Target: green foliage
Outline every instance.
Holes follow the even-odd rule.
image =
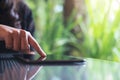
[[[118,43],[115,41],[118,41],[120,37],[118,36],[120,35],[118,32],[117,35],[118,35],[116,39],[115,36],[116,36],[116,32],[120,27],[119,18],[120,20],[120,11],[119,9],[115,10],[113,7],[118,5],[113,5],[114,2],[115,4],[115,0],[107,1],[95,0],[97,1],[91,0],[86,0],[86,4],[88,12],[88,22],[87,27],[82,25],[83,24],[80,24],[83,32],[84,34],[84,40],[82,44],[79,48],[82,52],[84,56],[89,57],[103,59],[119,61],[120,59],[120,54],[118,46],[116,46],[116,44],[120,45],[119,41]]]
[[[75,22],[72,21],[73,17],[74,16],[71,16],[67,25],[65,26],[63,23],[63,0],[26,0],[26,1],[30,7],[32,9],[35,20],[36,26],[36,38],[38,42],[39,42],[41,46],[47,54],[55,54],[59,55],[55,57],[58,57],[64,53],[64,52],[69,48],[64,45],[68,43],[74,47],[78,53],[79,56],[89,57],[103,59],[119,61],[120,59],[120,40],[120,25],[119,21],[120,17],[120,11],[119,7],[117,0],[93,0],[85,0],[86,5],[88,13],[88,17],[87,15],[88,20],[87,24],[83,23],[82,24],[82,19],[80,18]],[[83,41],[81,44],[75,35],[71,33],[71,30],[76,26],[74,25],[79,24],[81,29],[82,29]],[[78,35],[81,36],[81,35],[82,34]],[[75,54],[77,53],[72,53]]]

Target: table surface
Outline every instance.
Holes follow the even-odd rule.
[[[39,64],[35,65],[31,64],[26,64],[21,62],[17,60],[12,58],[8,58],[0,57],[0,80],[120,80],[120,73],[119,71],[120,63],[116,62],[109,61],[96,59],[88,58],[86,58],[84,63],[83,64],[71,65],[61,64],[63,65],[53,65],[55,64],[47,65],[43,65]]]

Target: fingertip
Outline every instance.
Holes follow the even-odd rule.
[[[42,48],[41,50],[41,46],[38,51],[37,49],[37,51],[41,57],[46,57],[47,55],[46,54],[43,50]]]

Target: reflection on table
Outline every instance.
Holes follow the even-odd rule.
[[[7,56],[3,56],[1,57],[0,55],[0,80],[29,80],[33,79],[35,75],[39,72],[42,67],[43,66],[38,65],[40,66],[35,65],[37,66],[32,65],[24,64],[20,62],[18,62],[13,56],[9,56],[5,57]]]
[[[14,59],[10,58],[11,59],[0,58],[0,80],[120,80],[120,74],[119,70],[120,64],[116,62],[102,60],[96,59],[90,59],[92,58],[85,59],[85,64],[75,65],[46,65],[48,64],[44,65],[39,64],[35,65],[25,64]]]
[[[43,66],[43,67],[39,73],[35,76],[33,80],[120,80],[120,70],[119,72],[120,63],[116,62],[109,61],[96,59],[88,58],[87,60],[86,58],[86,63],[82,65],[70,65],[72,66],[68,65],[69,66],[65,65],[61,65],[63,66],[57,65],[59,66],[50,65],[52,66]]]

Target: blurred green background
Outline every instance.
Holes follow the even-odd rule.
[[[74,6],[69,4],[69,2],[73,0],[25,0],[26,2],[33,12],[33,16],[35,21],[36,29],[35,36],[37,40],[43,49],[47,54],[47,55],[54,54],[55,54],[55,58],[59,58],[63,55],[69,55],[74,56],[85,57],[103,59],[107,60],[120,61],[120,13],[120,0],[83,0],[84,4],[78,2],[74,2]],[[67,12],[68,9],[69,11],[69,7],[73,7],[71,12]],[[69,5],[67,8],[65,8],[65,5]],[[64,3],[66,2],[64,1],[70,1],[68,2]]]

